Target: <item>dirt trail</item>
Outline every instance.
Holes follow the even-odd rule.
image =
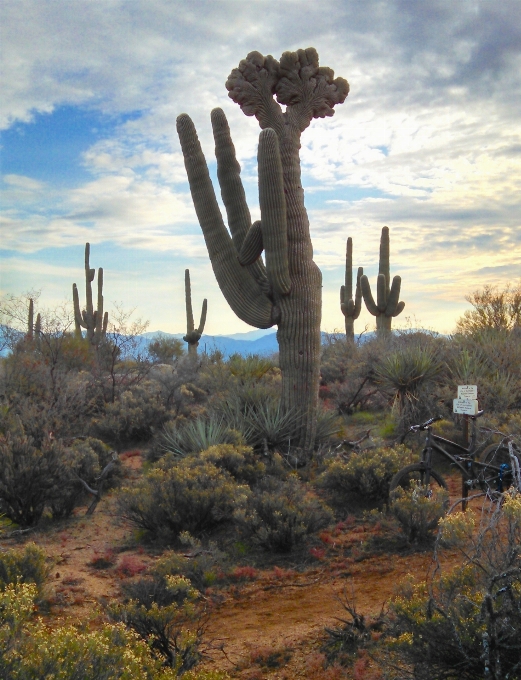
[[[383,604],[392,596],[397,584],[410,572],[420,579],[433,567],[431,552],[401,555],[383,554],[367,557],[360,553],[354,559],[352,547],[368,537],[367,528],[354,524],[335,536],[333,546],[326,544],[325,558],[303,574],[276,568],[258,572],[254,582],[232,586],[224,591],[223,600],[212,609],[206,637],[215,648],[223,645],[224,651],[213,650],[212,660],[202,664],[211,669],[227,670],[233,677],[255,680],[262,678],[306,678],[307,658],[319,649],[325,626],[335,625],[346,613],[338,599],[343,593],[354,600],[358,611],[365,614],[378,614]],[[93,517],[84,517],[86,508],[79,508],[73,518],[45,529],[38,530],[29,538],[44,548],[54,562],[48,591],[52,606],[48,623],[90,621],[94,627],[104,622],[103,606],[111,600],[121,598],[121,580],[146,569],[157,557],[134,545],[132,539],[133,529],[117,522],[109,493],[98,506]],[[288,650],[288,657],[279,668],[259,668],[250,659],[258,649]],[[135,454],[122,458],[129,478],[140,475],[142,457]],[[109,563],[103,568],[94,568],[93,562],[105,557]],[[0,548],[14,547],[14,541],[0,541]],[[447,555],[445,559],[451,561],[455,556]]]

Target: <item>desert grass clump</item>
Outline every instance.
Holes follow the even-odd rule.
[[[249,486],[237,484],[230,474],[220,469],[211,463],[196,459],[184,459],[173,465],[164,460],[164,467],[154,467],[137,486],[123,490],[117,500],[120,515],[138,527],[147,530],[153,537],[161,537],[169,541],[176,541],[182,532],[188,531],[196,537],[213,531],[231,521],[236,510],[243,506],[250,491]]]
[[[285,554],[304,542],[309,535],[325,527],[333,521],[333,513],[300,482],[295,477],[290,477],[285,481],[268,478],[259,483],[247,500],[245,507],[235,511],[235,519],[245,540],[266,550]]]

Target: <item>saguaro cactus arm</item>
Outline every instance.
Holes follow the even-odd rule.
[[[357,319],[361,310],[361,303],[362,297],[360,280],[363,274],[363,267],[358,267],[354,301],[353,299],[352,282],[352,238],[348,237],[346,244],[346,257],[345,280],[345,285],[341,286],[340,293],[341,310],[344,315],[353,319]]]
[[[259,328],[270,328],[274,323],[272,316],[272,303],[246,269],[241,266],[238,260],[238,255],[230,235],[224,224],[211,181],[204,156],[193,123],[187,114],[181,114],[176,121],[194,205],[203,233],[212,265],[219,285],[227,301],[239,318],[250,324]]]
[[[196,348],[203,332],[207,313],[207,299],[203,300],[202,310],[200,320],[199,326],[196,331],[194,327],[194,322],[191,295],[191,290],[189,269],[185,269],[185,295],[187,322],[187,334],[183,337],[184,341],[188,343],[189,347],[189,353],[196,354]]]

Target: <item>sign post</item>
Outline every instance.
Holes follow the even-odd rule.
[[[458,391],[457,398],[453,400],[453,412],[459,414],[463,414],[463,437],[465,446],[469,448],[469,416],[476,415],[478,411],[477,390],[477,385],[458,385]],[[467,505],[468,488],[463,477],[462,482],[462,508],[465,512]]]

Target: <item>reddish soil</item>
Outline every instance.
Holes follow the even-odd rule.
[[[358,548],[379,528],[354,519],[323,535],[323,548],[319,548],[310,568],[301,572],[276,567],[258,571],[254,581],[231,586],[223,592],[219,604],[213,606],[206,635],[213,649],[210,660],[204,664],[207,668],[227,670],[232,677],[253,680],[264,678],[319,678],[307,675],[308,661],[319,649],[324,636],[324,627],[338,624],[338,618],[348,618],[339,598],[348,597],[363,614],[377,614],[393,594],[398,583],[409,573],[421,579],[433,568],[432,552],[400,554],[371,554]],[[118,522],[114,515],[111,494],[107,494],[91,517],[85,517],[85,508],[78,508],[74,517],[60,524],[37,530],[24,540],[32,540],[45,549],[53,564],[48,592],[51,608],[48,619],[50,625],[66,622],[91,621],[94,627],[104,621],[103,606],[111,600],[122,598],[121,581],[131,575],[136,575],[158,558],[135,544],[133,528]],[[139,476],[142,462],[139,453],[128,453],[121,456],[129,478]],[[258,661],[266,652],[280,651],[280,662],[277,668],[268,668]],[[459,493],[459,482],[455,478],[450,485],[451,496]],[[0,541],[0,548],[14,547],[15,540]],[[453,562],[457,556],[449,553],[442,558],[446,562]]]

